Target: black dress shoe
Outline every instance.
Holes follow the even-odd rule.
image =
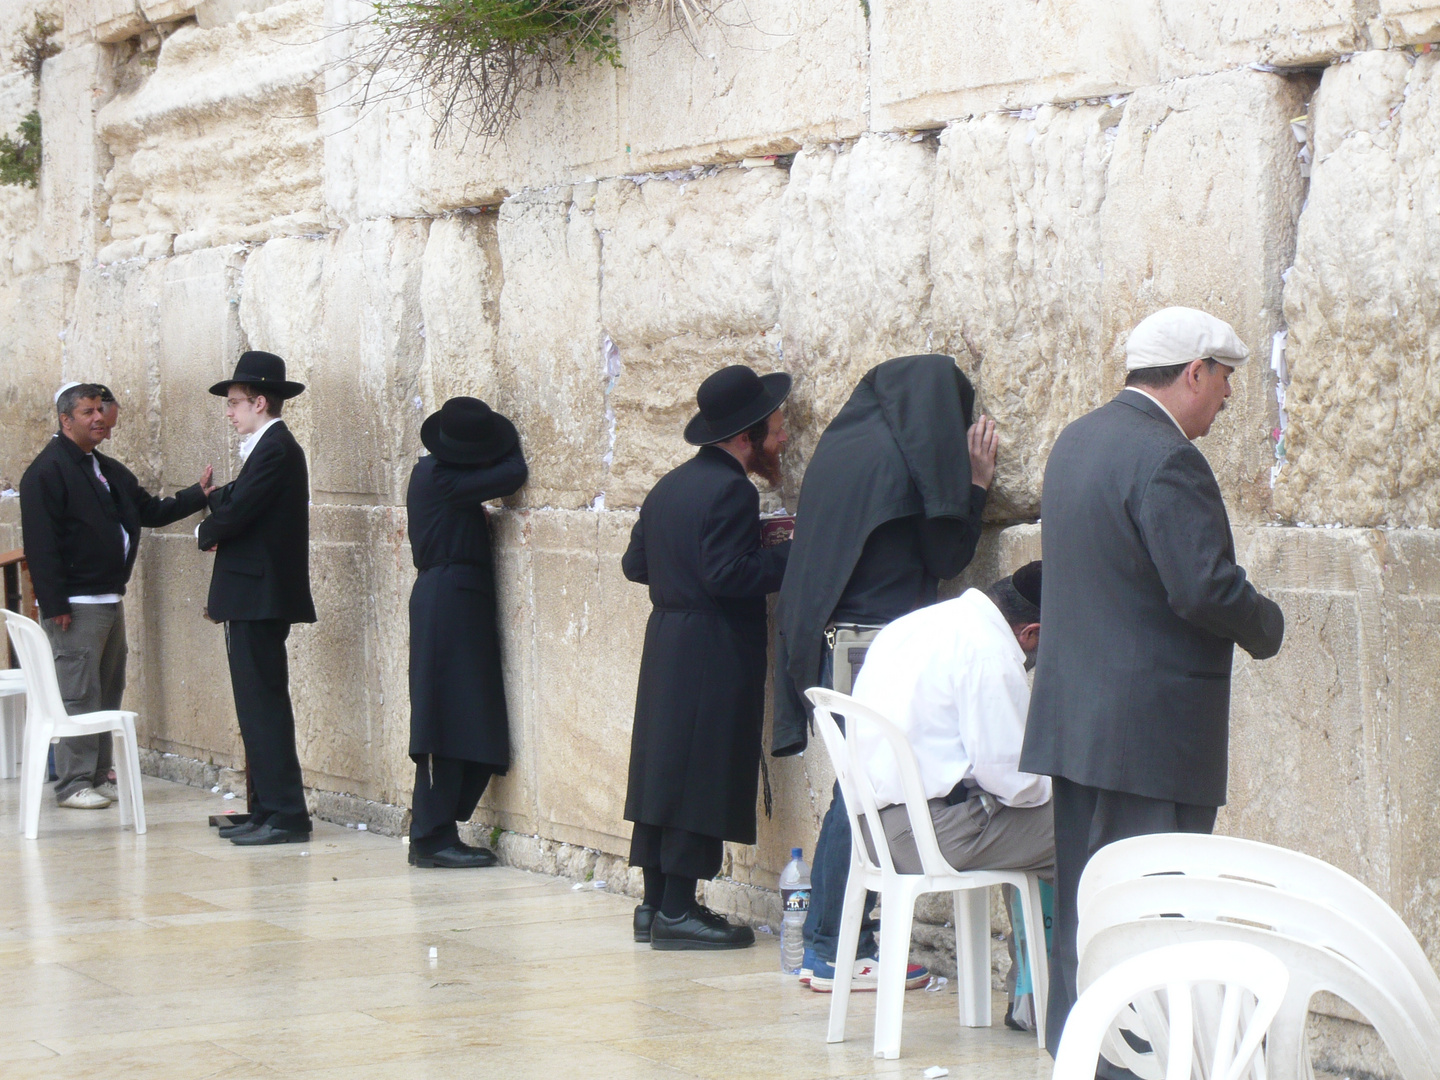
[[[267,821],[252,831],[230,837],[230,843],[240,846],[261,846],[292,843],[306,843],[310,841],[311,833],[309,829],[288,829],[275,826]]]
[[[745,948],[755,944],[754,932],[750,927],[731,924],[720,915],[697,903],[683,916],[677,919],[668,918],[661,910],[654,915],[651,927],[651,945],[653,949],[666,951],[677,950],[715,950]]]
[[[634,909],[633,923],[634,941],[641,943],[650,943],[653,920],[659,909],[655,906],[642,903]]]
[[[249,834],[259,829],[264,824],[265,818],[252,816],[248,821],[239,824],[222,826],[218,830],[218,836],[223,839],[230,839],[235,836]]]
[[[497,865],[498,858],[492,851],[483,847],[472,847],[459,842],[430,854],[417,852],[412,843],[409,856],[409,864],[423,868],[481,868]]]

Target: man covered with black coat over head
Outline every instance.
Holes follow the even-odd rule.
[[[252,788],[252,815],[246,823],[221,829],[221,836],[244,847],[309,841],[311,826],[295,742],[295,720],[289,691],[286,643],[292,623],[317,621],[309,583],[308,471],[304,451],[280,418],[283,402],[304,391],[303,384],[286,380],[284,359],[267,352],[249,351],[241,355],[232,378],[213,385],[209,393],[226,398],[226,415],[239,436],[242,467],[235,479],[209,495],[210,514],[196,529],[200,550],[216,552],[206,610],[209,619],[224,623],[232,687]]]
[[[525,483],[528,473],[516,430],[511,422],[474,397],[457,397],[449,400],[422,424],[421,440],[430,452],[413,468],[406,495],[410,541],[417,578],[410,597],[410,639],[411,757],[416,765],[409,862],[419,867],[460,868],[493,866],[497,859],[491,851],[462,843],[456,823],[470,819],[490,779],[508,771],[510,748],[507,710],[502,673],[491,536],[485,502],[513,494]]]
[[[753,845],[766,676],[767,632],[766,595],[779,588],[791,543],[762,549],[758,493],[747,472],[779,483],[779,451],[786,439],[780,407],[790,391],[791,378],[782,372],[761,376],[746,366],[732,365],[708,377],[697,392],[699,412],[684,429],[686,441],[701,448],[695,456],[660,479],[645,500],[621,565],[628,580],[648,585],[653,607],[647,626],[637,692],[625,817],[634,823],[630,862],[644,870],[645,900],[635,911],[634,938],[660,950],[741,948],[754,943],[753,930],[730,923],[696,901],[696,880],[712,878],[720,870],[724,840]]]
[[[932,354],[892,358],[867,372],[817,444],[805,473],[798,503],[794,544],[778,602],[773,754],[784,757],[806,749],[809,715],[803,692],[817,685],[850,691],[847,681],[835,681],[836,630],[872,635],[893,620],[936,601],[939,581],[957,576],[973,559],[999,444],[992,419],[973,420],[975,389],[951,356]],[[849,823],[838,783],[815,846],[801,977],[817,992],[830,990],[851,852]],[[876,945],[872,925],[863,927],[854,986],[874,989]],[[906,984],[914,989],[929,980],[921,965],[909,965]],[[851,652],[863,658],[863,647],[846,648],[840,659],[848,665]]]

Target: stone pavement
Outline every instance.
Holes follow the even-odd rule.
[[[870,1058],[874,995],[852,998],[850,1041],[831,1047],[823,1041],[829,1002],[778,973],[778,943],[766,934],[754,949],[721,954],[658,954],[629,940],[633,899],[503,867],[470,872],[412,870],[399,841],[318,821],[311,845],[243,850],[217,839],[205,815],[238,806],[206,792],[146,777],[147,835],[117,829],[118,811],[62,811],[45,801],[38,841],[25,841],[18,833],[18,781],[0,781],[0,1071],[7,1080],[101,1076],[107,1079],[302,1078],[309,1080],[500,1077],[663,1078],[919,1076],[931,1064],[947,1066],[952,1077],[1016,1080],[1049,1077],[1051,1063],[1030,1038],[999,1025],[983,1030],[959,1029],[955,987],[907,994],[903,1058],[888,1063]]]

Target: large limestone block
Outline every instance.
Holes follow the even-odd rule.
[[[1272,335],[1282,328],[1282,279],[1295,251],[1295,223],[1305,194],[1289,120],[1303,111],[1305,85],[1278,75],[1245,70],[1177,81],[1137,91],[1128,102],[1113,146],[1106,199],[1101,218],[1104,304],[1105,387],[1114,390],[1123,380],[1123,342],[1131,327],[1163,305],[1201,307],[1232,324],[1252,356],[1231,380],[1235,392],[1209,434],[1199,444],[1212,464],[1233,517],[1255,521],[1270,516],[1270,469],[1274,462],[1275,398],[1269,360]]]
[[[45,254],[52,263],[88,258],[95,253],[97,240],[104,235],[107,199],[99,184],[109,164],[108,152],[98,134],[97,110],[107,101],[115,86],[113,60],[109,50],[97,45],[73,45],[43,64],[38,110],[42,121],[42,166],[39,186]]]
[[[19,277],[0,279],[0,324],[7,328],[0,336],[0,471],[0,491],[16,489],[26,467],[43,446],[56,425],[52,396],[62,381],[62,340],[67,308],[74,294],[74,273],[69,267],[57,267]]]
[[[987,513],[1002,519],[1037,515],[1044,465],[1054,440],[1066,424],[1103,401],[1102,299],[1104,279],[1101,220],[1115,131],[1124,109],[1102,105],[1069,109],[1044,106],[1031,118],[995,113],[949,126],[941,136],[936,171],[936,195],[929,250],[934,349],[954,354],[977,386],[979,408],[996,419],[1002,443]]]
[[[1160,0],[1158,7],[1162,28],[1161,77],[1192,74],[1255,62],[1287,66],[1323,63],[1337,56],[1370,47],[1371,35],[1366,28],[1366,15],[1373,6],[1352,0]]]
[[[690,162],[792,152],[808,141],[854,138],[866,129],[867,29],[862,6],[856,3],[796,5],[779,0],[752,2],[730,0],[686,34],[657,14],[638,11],[628,17],[629,36],[623,48],[624,80],[623,114],[627,171],[670,168]]]
[[[610,476],[606,482],[606,505],[612,507],[638,505],[658,477],[694,452],[680,437],[685,423],[695,412],[695,390],[708,374],[731,363],[748,363],[762,371],[782,368],[774,276],[774,255],[787,172],[776,168],[729,169],[704,177],[674,181],[654,179],[640,184],[624,178],[601,183],[596,202],[596,223],[602,238],[601,319],[619,360],[607,399],[608,419],[612,415]]]
[[[424,357],[419,389],[428,414],[452,396],[476,396],[499,408],[501,398],[512,399],[517,388],[500,369],[496,353],[502,273],[496,215],[488,213],[459,215],[432,221],[422,260],[420,302],[424,325]]]
[[[1289,327],[1286,457],[1274,490],[1277,511],[1291,520],[1350,524],[1433,526],[1440,523],[1440,450],[1432,434],[1440,393],[1431,374],[1440,358],[1440,296],[1434,286],[1435,257],[1440,248],[1440,159],[1435,153],[1440,102],[1440,67],[1434,54],[1413,58],[1398,52],[1371,52],[1327,70],[1313,103],[1315,164],[1306,210],[1301,217],[1294,268],[1285,290],[1285,313]]]
[[[1122,93],[1158,81],[1161,23],[1156,6],[1143,0],[1046,0],[1018,5],[1000,0],[966,0],[948,5],[916,0],[896,0],[871,4],[871,128],[934,128],[951,119],[998,109],[1015,109],[1050,101],[1067,101]]]
[[[167,490],[195,483],[207,465],[214,465],[216,479],[233,477],[240,465],[230,424],[224,419],[224,401],[208,392],[210,385],[232,374],[243,345],[239,316],[240,280],[245,259],[241,248],[214,248],[165,261],[159,315],[159,393],[153,400],[151,414],[158,426],[162,478]]]
[[[935,151],[933,142],[886,136],[867,136],[848,146],[807,148],[795,158],[783,204],[775,271],[787,368],[800,375],[788,409],[792,430],[790,462],[802,462],[865,371],[893,356],[926,352],[932,341],[930,326],[929,224],[932,216]],[[788,483],[798,486],[797,474]]]
[[[104,182],[110,197],[110,238],[115,242],[147,239],[150,251],[166,252],[173,236],[176,252],[225,243],[262,240],[276,235],[314,233],[323,229],[323,147],[317,119],[316,84],[324,62],[319,0],[296,0],[214,29],[184,26],[164,42],[154,74],[135,91],[110,102],[99,114],[100,132],[115,163]],[[127,246],[113,250],[119,256],[131,253]]]
[[[310,452],[310,477],[317,501],[360,502],[403,500],[403,484],[417,448],[421,408],[416,403],[422,352],[422,321],[419,299],[422,258],[426,242],[427,222],[386,220],[361,223],[318,242],[285,237],[267,243],[248,258],[239,315],[249,346],[285,356],[291,378],[307,383],[307,389],[285,412]]]
[[[326,24],[333,28],[324,41],[329,61],[324,73],[326,104],[323,116],[326,170],[325,187],[328,206],[346,221],[383,215],[410,216],[496,203],[512,192],[626,171],[619,117],[621,71],[585,60],[566,68],[558,85],[548,79],[519,98],[519,117],[499,140],[469,137],[459,121],[437,140],[433,105],[422,92],[408,87],[388,68],[375,73],[364,108],[362,89],[372,76],[351,60],[368,40],[360,24],[374,9],[360,0],[326,0]]]
[[[1379,0],[1378,9],[1372,16],[1368,27],[1372,48],[1387,48],[1416,43],[1430,43],[1440,39],[1440,6],[1430,0]]]
[[[22,185],[2,185],[0,189],[0,278],[26,273],[44,267],[47,262],[38,228],[40,206],[39,191]],[[0,134],[16,138],[21,120],[38,106],[38,87],[27,72],[16,71],[0,76]]]
[[[594,221],[595,184],[527,192],[506,201],[500,211],[498,228],[503,277],[500,299],[497,351],[501,367],[513,382],[515,395],[498,394],[502,408],[516,422],[525,446],[531,476],[523,495],[526,506],[587,507],[604,488],[604,459],[608,444],[604,397],[608,381],[600,321],[600,240]]]

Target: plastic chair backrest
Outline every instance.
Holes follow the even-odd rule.
[[[814,706],[816,718],[825,734],[827,723],[832,730],[824,735],[839,777],[842,769],[831,742],[833,737],[842,737],[847,781],[842,779],[841,785],[857,836],[861,836],[851,803],[853,789],[858,798],[879,858],[887,872],[895,873],[886,842],[873,787],[868,774],[856,755],[856,733],[860,725],[870,725],[880,733],[892,751],[898,768],[906,808],[924,874],[934,877],[953,876],[957,873],[941,854],[914,753],[904,732],[877,710],[845,694],[822,688],[813,688],[805,692]],[[843,737],[834,718],[835,713],[845,717],[846,727]]]
[[[1077,984],[1081,992],[1115,966],[1136,955],[1169,945],[1195,943],[1209,947],[1222,942],[1240,942],[1254,945],[1279,958],[1291,974],[1286,1005],[1273,1024],[1270,1042],[1271,1076],[1285,1078],[1309,1075],[1305,1041],[1311,998],[1322,990],[1349,1002],[1374,1026],[1406,1080],[1435,1080],[1440,1060],[1432,1053],[1407,1012],[1386,989],[1363,970],[1337,954],[1261,928],[1235,923],[1208,923],[1176,918],[1163,918],[1111,925],[1092,936],[1080,961]],[[1143,1062],[1121,1062],[1127,1047],[1120,1045],[1121,1053],[1106,1055],[1142,1075],[1148,1073]],[[1294,1055],[1294,1060],[1275,1060],[1281,1045]]]
[[[1113,925],[1169,916],[1207,923],[1240,923],[1265,929],[1341,956],[1386,988],[1418,1025],[1440,1032],[1440,1022],[1410,972],[1367,926],[1357,923],[1319,902],[1252,882],[1179,876],[1155,876],[1121,881],[1093,895],[1079,923],[1076,948],[1083,962],[1089,941],[1101,930]]]
[[[1370,929],[1406,967],[1430,1004],[1431,1010],[1440,1015],[1440,981],[1424,952],[1404,921],[1382,898],[1350,874],[1322,860],[1295,851],[1240,838],[1188,833],[1139,835],[1103,847],[1089,860],[1079,885],[1078,910],[1082,918],[1093,895],[1120,881],[1151,875],[1180,875],[1247,881],[1281,890],[1319,903]]]
[[[53,652],[44,631],[38,623],[18,613],[1,608],[4,614],[6,627],[17,654],[26,681],[27,709],[38,719],[62,723],[67,715],[58,685]]]

